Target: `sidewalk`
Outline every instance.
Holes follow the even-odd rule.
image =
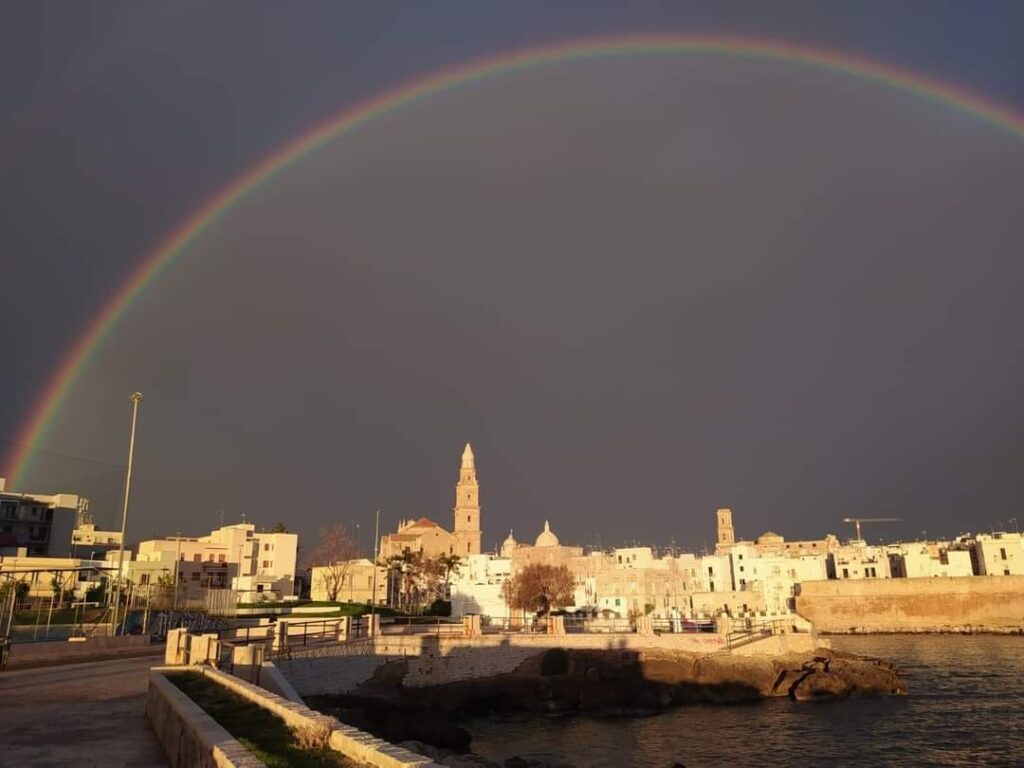
[[[0,721],[3,725],[0,737],[0,767],[14,768],[75,766],[79,768],[131,766],[168,766],[163,751],[145,718],[145,699],[150,667],[159,662],[153,656],[0,672]]]

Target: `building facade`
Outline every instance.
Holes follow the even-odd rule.
[[[87,500],[74,494],[46,494],[14,492],[6,488],[6,480],[0,477],[0,553],[16,554],[19,549],[24,549],[28,556],[69,557],[72,553],[72,536],[81,506],[88,504]]]
[[[297,534],[257,531],[253,524],[244,523],[220,527],[207,536],[195,537],[176,536],[140,542],[137,557],[130,564],[129,579],[143,586],[158,581],[176,583],[192,592],[202,589],[232,589],[239,593],[239,600],[243,602],[253,599],[286,599],[294,596],[298,539]]]
[[[998,532],[990,534],[979,534],[975,539],[975,555],[977,562],[977,571],[979,575],[1024,575],[1024,537],[1019,533]]]

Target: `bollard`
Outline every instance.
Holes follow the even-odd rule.
[[[186,651],[189,639],[188,637],[189,633],[187,628],[171,629],[167,635],[164,664],[170,666],[180,666],[186,664]]]
[[[547,628],[547,634],[551,635],[562,636],[566,635],[564,616],[559,615],[548,617]]]
[[[478,615],[465,615],[463,618],[463,637],[474,637],[482,635],[481,617]]]
[[[336,641],[341,642],[345,642],[351,637],[351,630],[352,616],[344,616],[339,619],[336,629],[337,631]]]
[[[259,645],[245,645],[232,648],[232,666],[234,675],[248,682],[259,685],[259,675],[264,659],[264,648]]]
[[[362,617],[365,623],[366,631],[366,636],[375,637],[380,633],[380,614],[374,614],[372,615],[366,615]]]
[[[280,619],[274,626],[274,638],[273,647],[276,652],[281,652],[287,649],[288,643],[288,622]]]

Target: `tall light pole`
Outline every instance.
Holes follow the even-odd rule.
[[[176,533],[176,556],[174,564],[174,571],[173,586],[174,590],[173,603],[173,610],[177,612],[178,602],[178,589],[180,562],[180,549],[182,532],[180,531]]]
[[[120,544],[119,552],[117,581],[115,591],[113,622],[113,633],[118,635],[118,616],[120,607],[119,603],[123,576],[123,566],[127,516],[128,512],[134,453],[138,406],[143,397],[138,391],[131,395],[130,400],[132,404],[132,417],[125,490],[124,497]]]
[[[377,565],[379,542],[379,521],[381,510],[377,509],[375,515],[376,520],[375,525],[374,553],[372,575],[371,600],[371,618],[375,613],[376,597]]]

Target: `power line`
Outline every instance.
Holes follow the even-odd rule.
[[[0,438],[0,443],[21,448],[26,448],[35,453],[40,453],[61,458],[80,461],[122,469],[126,468],[126,464],[100,460],[62,453],[37,447],[31,445],[2,438]]]

